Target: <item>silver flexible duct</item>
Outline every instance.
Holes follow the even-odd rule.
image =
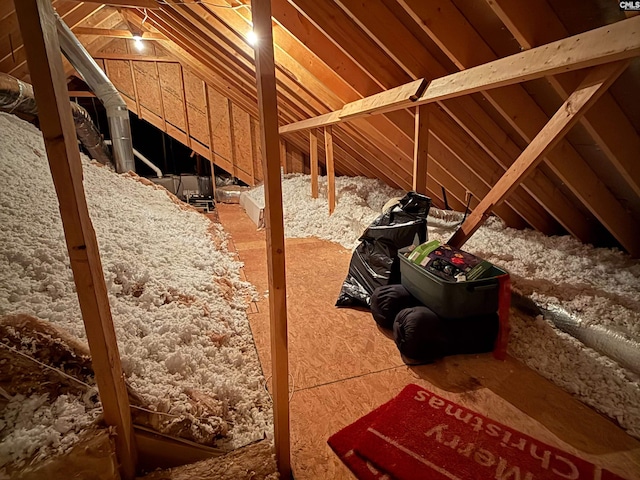
[[[13,112],[19,112],[31,115],[37,115],[38,111],[33,89],[31,85],[5,73],[0,73],[0,108]],[[106,165],[111,165],[109,151],[95,125],[86,110],[75,102],[70,102],[77,136],[80,141],[89,154],[90,157]]]
[[[541,309],[544,317],[549,318],[557,328],[573,336],[587,346],[607,356],[622,366],[640,375],[640,344],[621,333],[600,325],[585,325],[581,320],[559,307],[552,306],[548,309]]]
[[[58,36],[62,52],[103,104],[106,110],[113,146],[113,150],[117,172],[135,171],[135,166],[128,109],[126,104],[115,87],[61,18],[56,14]]]
[[[557,306],[541,307],[531,299],[513,292],[512,297],[512,305],[532,316],[541,315],[552,322],[557,328],[579,340],[586,346],[591,348],[615,361],[623,367],[635,373],[640,375],[640,343],[611,328],[599,325],[588,325],[562,308]]]

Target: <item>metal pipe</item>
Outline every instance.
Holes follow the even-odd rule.
[[[138,151],[134,148],[133,151],[134,155],[145,164],[151,168],[156,174],[158,178],[162,178],[163,176],[161,169],[154,164],[148,159]],[[109,140],[105,140],[105,144],[111,145],[111,141]]]
[[[11,112],[15,111],[31,115],[38,115],[38,110],[32,87],[31,85],[5,73],[0,73],[0,107]],[[106,165],[111,165],[111,159],[109,151],[91,118],[86,110],[75,102],[70,102],[77,136],[88,153],[90,157]]]
[[[103,104],[106,110],[113,146],[113,150],[117,172],[122,173],[130,170],[135,172],[135,166],[128,109],[126,104],[115,87],[58,14],[56,12],[57,28],[61,49],[65,56],[87,84]]]

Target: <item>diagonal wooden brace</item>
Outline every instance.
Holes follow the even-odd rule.
[[[627,67],[629,60],[623,60],[594,68],[521,154],[459,228],[447,243],[456,248],[461,248],[470,237],[484,222],[493,208],[508,197],[535,168],[542,161],[544,157],[564,136],[589,108],[609,87]]]

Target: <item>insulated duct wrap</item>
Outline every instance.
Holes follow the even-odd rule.
[[[7,74],[0,73],[0,108],[13,112],[18,112],[31,115],[39,115],[33,89],[31,85]],[[75,102],[70,102],[77,137],[87,151],[90,157],[105,165],[111,165],[109,151],[91,118],[86,110]]]
[[[32,86],[14,77],[4,73],[0,73],[0,108],[13,112],[15,111],[27,114],[37,115],[37,107]]]
[[[135,166],[128,109],[126,104],[115,87],[61,18],[56,14],[58,36],[61,49],[69,61],[104,105],[108,119],[117,173],[135,171]]]
[[[111,156],[108,148],[105,144],[102,136],[93,122],[87,110],[75,102],[71,102],[72,112],[77,136],[88,153],[90,157],[106,165],[111,165]]]
[[[602,325],[590,325],[558,306],[551,305],[546,308],[540,306],[530,298],[513,292],[511,304],[531,316],[541,315],[549,320],[560,330],[572,336],[588,347],[613,360],[623,367],[640,376],[640,343],[620,332]]]
[[[640,375],[640,343],[629,338],[623,334],[601,325],[586,325],[579,319],[559,307],[552,306],[548,309],[541,309],[544,317],[549,318],[557,328],[573,336],[587,346],[607,356],[622,366]]]

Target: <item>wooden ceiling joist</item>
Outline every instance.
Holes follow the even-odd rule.
[[[640,18],[634,17],[615,24],[562,40],[515,55],[462,71],[431,81],[423,95],[413,102],[406,90],[413,90],[413,82],[408,89],[406,84],[348,104],[336,112],[340,121],[346,121],[358,117],[386,112],[434,102],[513,84],[550,75],[567,72],[596,65],[640,55]],[[308,128],[307,124],[296,123],[281,127],[280,132],[287,133]],[[321,124],[315,123],[313,127],[324,126],[340,122],[330,122],[334,117],[326,117],[327,121]]]
[[[129,30],[113,29],[77,26],[73,29],[73,33],[77,35],[89,35],[119,38],[133,38],[134,34]],[[146,32],[142,31],[140,37],[144,40],[167,40],[164,35],[152,32]]]

